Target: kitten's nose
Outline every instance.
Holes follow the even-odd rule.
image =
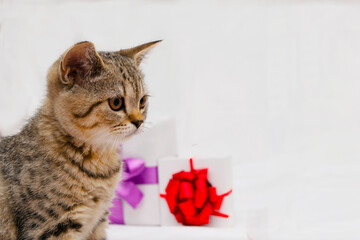
[[[139,128],[144,121],[142,120],[134,120],[130,122],[136,126],[136,128]]]

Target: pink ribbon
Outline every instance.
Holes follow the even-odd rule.
[[[125,200],[132,208],[136,209],[138,205],[141,201],[143,197],[143,193],[141,191],[137,186],[137,184],[157,184],[158,182],[157,167],[146,167],[144,160],[137,158],[129,158],[123,160],[123,180],[119,182],[118,186],[116,190],[116,197],[112,200],[113,207],[109,209],[111,213],[109,219],[111,224],[125,224],[123,210],[123,200]]]

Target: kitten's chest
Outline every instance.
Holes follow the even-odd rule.
[[[102,222],[106,222],[109,214],[109,210],[108,210],[111,206],[111,201],[113,197],[114,189],[108,187],[98,186],[89,191],[87,195],[83,199],[82,203],[78,205],[74,211],[70,212],[70,218],[75,220],[81,223],[83,227],[82,229],[82,233],[85,238],[95,230],[98,225]]]
[[[84,234],[86,235],[87,232],[92,232],[99,223],[104,221],[108,218],[109,210],[108,210],[111,206],[111,202],[114,196],[115,190],[117,186],[120,179],[120,172],[107,179],[86,179],[82,181],[81,186],[83,193],[82,198],[82,202],[76,210],[83,214],[76,214],[72,217],[83,223],[84,227]]]
[[[95,203],[99,203],[103,202],[108,203],[111,201],[114,196],[115,190],[117,186],[120,179],[119,174],[115,175],[112,179],[100,181],[85,181],[82,189],[86,189],[86,201],[92,201]]]
[[[121,164],[119,155],[115,152],[112,152],[101,152],[99,153],[95,152],[91,154],[91,158],[85,159],[83,162],[75,163],[71,161],[67,161],[67,165],[63,167],[61,174],[68,178],[70,182],[64,183],[64,187],[71,187],[67,189],[71,191],[70,195],[75,196],[80,203],[90,206],[93,208],[101,208],[103,203],[108,205],[111,201],[114,195],[115,189],[120,179]]]

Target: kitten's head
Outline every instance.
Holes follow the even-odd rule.
[[[146,53],[160,41],[148,43],[129,49],[112,52],[97,52],[93,44],[89,42],[81,42],[75,45],[62,55],[49,71],[48,80],[48,93],[49,107],[53,109],[53,114],[64,131],[82,142],[86,142],[94,145],[115,144],[140,131],[143,127],[143,123],[146,118],[148,105],[148,94],[139,65]]]

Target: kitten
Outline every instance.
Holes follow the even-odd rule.
[[[22,130],[19,134],[1,139],[0,145],[0,240],[56,239],[101,240],[106,239],[105,229],[107,225],[108,210],[118,181],[121,164],[117,151],[118,143],[126,139],[140,130],[146,117],[148,105],[147,100],[147,91],[143,81],[143,75],[139,69],[139,64],[147,52],[160,41],[156,41],[116,52],[97,52],[91,42],[81,42],[73,46],[54,63],[48,72],[47,95],[43,105],[38,112]]]

